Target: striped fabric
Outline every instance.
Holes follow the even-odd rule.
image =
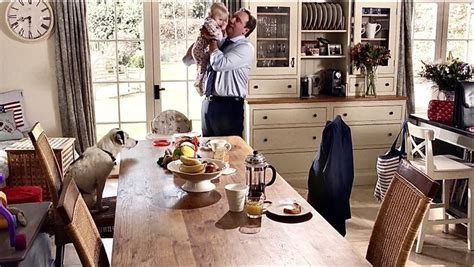
[[[377,162],[377,171],[378,177],[374,193],[375,198],[379,201],[382,201],[385,196],[385,194],[388,189],[398,167],[400,162],[401,157],[398,156],[393,158],[383,159],[382,157],[378,157]]]
[[[406,122],[405,122],[389,150],[383,155],[378,156],[377,161],[377,166],[376,168],[378,177],[375,188],[374,192],[374,196],[378,201],[382,201],[390,185],[402,158],[406,157],[405,149],[406,127]],[[400,137],[401,134],[401,144],[400,148],[396,148],[397,143]]]
[[[0,94],[0,110],[4,110],[2,112],[13,111],[15,123],[17,128],[21,131],[24,132],[29,130],[29,126],[26,120],[25,121],[24,110],[23,95],[22,90],[15,90],[7,92]]]

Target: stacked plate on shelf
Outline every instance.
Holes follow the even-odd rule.
[[[302,3],[302,30],[344,30],[345,19],[342,7],[340,3]]]

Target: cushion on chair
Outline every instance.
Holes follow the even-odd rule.
[[[0,105],[5,112],[9,111],[13,111],[14,115],[14,119],[17,127],[20,131],[24,132],[30,130],[30,127],[28,123],[25,118],[25,111],[23,98],[23,94],[22,90],[13,90],[4,93],[0,93]]]
[[[7,187],[2,189],[3,192],[7,195],[8,203],[11,204],[15,204],[35,202],[42,202],[43,200],[43,195],[42,188],[39,186],[15,186],[11,187]]]
[[[12,110],[5,112],[0,112],[0,141],[16,140],[24,137],[22,133],[17,128],[14,118],[14,113]]]

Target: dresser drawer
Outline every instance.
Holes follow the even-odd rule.
[[[389,105],[387,106],[374,106],[334,107],[334,116],[339,115],[342,117],[345,122],[369,122],[398,121],[402,120],[402,105]]]
[[[282,174],[287,173],[297,173],[304,172],[308,173],[317,152],[315,151],[309,152],[298,152],[276,153],[264,153],[265,158],[266,158],[268,163],[275,167],[278,173]]]
[[[349,81],[349,95],[361,96],[364,95],[365,85],[365,79],[363,78],[350,78]]]
[[[309,148],[314,149],[318,148],[321,140],[321,135],[324,127],[302,127],[300,128],[293,128],[271,129],[255,129],[253,132],[253,147],[258,150],[283,149],[305,149]]]
[[[376,93],[379,94],[390,94],[395,93],[394,82],[394,78],[392,77],[377,77],[376,81],[375,79]]]
[[[401,124],[389,124],[385,125],[354,125],[350,126],[351,130],[352,140],[353,146],[381,145],[387,146],[391,144],[396,137],[401,127]]]
[[[280,94],[288,94],[293,95],[297,93],[297,79],[279,79],[265,80],[259,79],[257,80],[249,80],[249,95],[257,95]]]
[[[354,169],[359,170],[366,169],[370,169],[374,171],[375,172],[376,171],[376,167],[377,157],[383,154],[388,150],[388,146],[387,148],[367,149],[354,149],[353,151],[354,163]]]
[[[318,124],[324,124],[326,120],[327,114],[326,116],[327,110],[326,108],[296,108],[292,109],[278,109],[258,110],[254,110],[253,115],[253,125],[289,124],[309,124],[313,125]]]

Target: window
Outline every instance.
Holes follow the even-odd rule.
[[[126,131],[136,138],[144,137],[146,133],[145,71],[144,66],[144,41],[143,4],[141,0],[124,0],[120,1],[102,0],[94,0],[87,3],[89,41],[91,56],[92,77],[94,94],[97,138],[104,136],[111,128],[118,127]]]
[[[445,60],[450,51],[454,57],[469,63],[474,63],[474,2],[462,0],[454,1],[443,0],[435,2],[433,1],[429,2],[421,0],[416,0],[415,7],[413,37],[414,41],[413,46],[413,60],[415,80],[415,104],[417,112],[421,112],[426,111],[429,100],[433,97],[437,97],[438,92],[432,90],[430,83],[418,75],[422,68],[421,60],[429,62]]]

